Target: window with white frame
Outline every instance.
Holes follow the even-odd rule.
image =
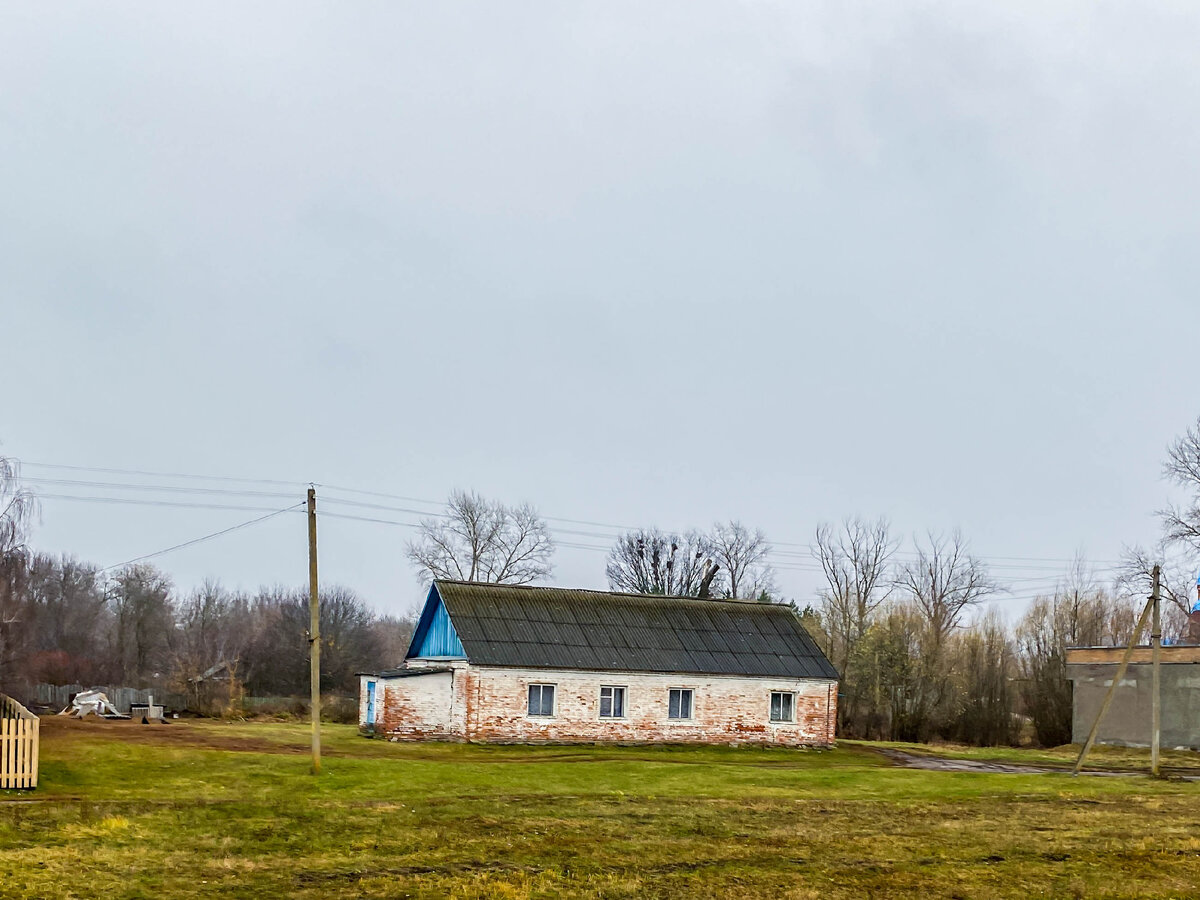
[[[668,718],[672,720],[691,720],[693,712],[693,689],[676,688],[669,690]]]
[[[528,691],[528,716],[543,716],[547,717],[554,716],[555,684],[530,684]]]
[[[623,718],[625,714],[626,687],[622,686],[600,686],[600,709],[599,714],[601,718]]]
[[[774,723],[789,723],[794,722],[794,693],[788,692],[771,692],[770,699],[770,721]]]

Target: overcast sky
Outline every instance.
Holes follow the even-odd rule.
[[[31,481],[40,494],[152,499],[273,509],[291,504],[308,481],[437,501],[457,486],[590,523],[684,528],[737,518],[780,542],[784,594],[807,600],[818,582],[800,561],[817,523],[853,513],[889,516],[900,534],[961,527],[975,550],[1016,580],[1007,604],[1017,606],[1080,547],[1102,566],[1130,542],[1154,540],[1164,445],[1200,414],[1191,346],[1199,333],[1200,8],[1193,3],[678,3],[34,4],[0,1],[0,326],[7,383],[0,419],[0,452],[25,460],[28,477],[237,489],[289,496],[187,495]],[[258,511],[67,501],[45,496],[33,546],[110,565],[253,518]],[[213,575],[231,587],[306,580],[304,518],[293,513],[157,559],[183,589]],[[402,552],[411,528],[332,518],[321,521],[322,579],[354,586],[383,611],[400,611],[418,599],[418,583]],[[565,546],[557,553],[555,583],[602,588],[604,551]],[[275,479],[291,485],[227,484],[41,468],[35,463]],[[612,528],[554,523],[565,543],[606,547]],[[322,509],[412,523],[416,514],[323,504]],[[412,509],[434,506],[341,492],[340,497]]]

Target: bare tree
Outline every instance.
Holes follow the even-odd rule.
[[[34,497],[20,485],[18,463],[12,459],[0,456],[0,684],[13,675],[18,666],[18,658],[27,651],[26,639],[30,626],[24,611],[24,587],[27,579],[29,554],[26,544],[27,532],[35,511]]]
[[[839,723],[845,733],[868,734],[880,727],[880,639],[868,647],[865,639],[878,610],[894,590],[889,565],[898,543],[891,538],[886,518],[871,522],[854,516],[845,518],[839,527],[824,523],[817,528],[813,555],[821,565],[827,584],[819,594],[828,636],[827,651],[831,660],[843,677],[843,700],[839,704]]]
[[[1200,550],[1200,418],[1185,433],[1169,446],[1167,459],[1164,465],[1164,475],[1175,484],[1188,490],[1191,495],[1186,506],[1171,505],[1159,513],[1164,525],[1164,535],[1166,543],[1187,546],[1194,550]]]
[[[1013,644],[1005,623],[996,609],[990,609],[955,641],[958,658],[957,665],[961,695],[952,722],[952,734],[957,740],[984,746],[992,746],[1015,743],[1018,736],[1014,711],[1016,694],[1011,681],[1016,667]]]
[[[1104,633],[1104,622],[1111,604],[1108,596],[1081,553],[1077,553],[1070,564],[1067,574],[1055,590],[1052,607],[1057,632],[1061,637],[1063,647],[1098,644]]]
[[[622,534],[608,555],[606,572],[610,588],[615,591],[676,596],[698,596],[706,576],[713,576],[709,539],[695,530],[682,535],[668,534],[656,529],[643,529]]]
[[[1168,447],[1162,473],[1166,478],[1190,494],[1185,504],[1171,504],[1158,512],[1163,528],[1162,538],[1151,551],[1139,546],[1126,547],[1114,581],[1117,592],[1127,600],[1129,607],[1139,609],[1152,590],[1152,572],[1156,563],[1161,566],[1160,595],[1168,601],[1164,608],[1164,631],[1169,635],[1179,637],[1186,631],[1186,620],[1196,600],[1190,572],[1194,571],[1195,553],[1200,550],[1200,418]],[[1122,630],[1132,632],[1132,622],[1127,629],[1121,621]]]
[[[1032,722],[1039,743],[1045,746],[1057,746],[1071,741],[1072,687],[1066,676],[1066,651],[1071,646],[1098,645],[1108,639],[1114,625],[1124,618],[1120,613],[1128,606],[1106,592],[1099,583],[1081,555],[1076,555],[1066,577],[1051,597],[1036,597],[1016,626],[1015,635],[1022,678],[1020,690],[1025,710]]]
[[[1128,624],[1121,631],[1132,636],[1132,630],[1138,616],[1153,588],[1153,569],[1156,563],[1160,565],[1160,596],[1167,602],[1162,606],[1164,633],[1170,637],[1181,638],[1186,628],[1186,621],[1194,602],[1194,582],[1190,574],[1192,568],[1186,552],[1180,553],[1177,543],[1167,537],[1151,552],[1140,546],[1125,547],[1113,581],[1118,594],[1127,601],[1122,619],[1129,618]]]
[[[207,714],[231,712],[239,703],[242,691],[239,676],[242,658],[251,637],[251,614],[249,597],[226,590],[215,580],[208,580],[177,605],[174,630],[170,643],[172,688],[188,696],[191,709]]]
[[[944,644],[947,637],[960,623],[964,611],[999,591],[999,586],[987,573],[986,565],[968,553],[967,543],[958,530],[948,536],[927,534],[928,545],[916,541],[916,559],[901,565],[896,585],[908,593],[924,617],[931,632],[932,649],[936,653]]]
[[[36,507],[33,495],[21,485],[19,478],[19,463],[14,459],[0,456],[0,556],[26,552],[25,541]]]
[[[421,520],[419,538],[408,545],[407,556],[426,581],[440,579],[518,584],[528,584],[548,576],[552,568],[553,542],[546,524],[529,504],[513,507],[487,500],[474,492],[454,491],[449,498],[446,511],[441,518]]]
[[[872,615],[890,595],[894,587],[888,568],[899,543],[891,538],[889,522],[884,518],[871,522],[853,515],[845,519],[838,529],[827,523],[818,526],[813,553],[821,565],[827,584],[821,595],[825,621],[834,645],[835,666],[844,673],[854,647],[866,632]]]
[[[723,573],[718,590],[727,597],[739,599],[759,599],[771,596],[775,591],[774,571],[768,561],[771,548],[763,532],[757,529],[752,531],[737,520],[726,523],[716,523],[708,539],[708,549],[714,563]]]
[[[334,586],[321,590],[322,682],[332,689],[337,688],[344,690],[355,685],[357,672],[363,671],[364,661],[378,660],[381,652],[377,640],[378,635],[373,626],[377,617],[363,599],[349,588]]]
[[[98,567],[64,554],[58,558],[43,554],[30,555],[25,608],[31,628],[29,645],[33,655],[26,661],[26,670],[31,680],[62,684],[81,682],[95,683],[103,676],[106,661],[102,643],[109,630],[110,620]]]
[[[137,563],[120,570],[113,579],[110,595],[113,611],[112,651],[109,658],[113,668],[113,677],[136,687],[153,686],[167,673],[169,658],[169,642],[174,636],[175,623],[173,589],[171,578],[149,563]]]
[[[388,668],[401,665],[419,619],[419,609],[413,609],[398,615],[383,615],[378,617],[371,626],[374,636],[374,644],[378,649],[378,656],[370,661],[368,668]]]

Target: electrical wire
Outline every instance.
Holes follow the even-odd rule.
[[[214,539],[221,536],[268,520],[287,512],[297,510],[306,504],[302,502],[226,528],[203,536],[174,545],[170,547],[99,569],[100,573],[120,568]]]
[[[402,522],[391,520],[324,511],[318,513],[318,518],[330,518],[346,520],[389,525],[410,528],[420,528],[422,524],[416,523]]]
[[[65,487],[86,487],[114,491],[122,490],[238,497],[285,497],[290,495],[280,492],[214,487],[194,487],[27,477],[29,482]],[[186,479],[254,485],[308,487],[306,482],[133,469],[93,467],[37,462],[22,462],[23,467],[128,476]],[[1029,579],[1006,576],[1009,581],[1034,581],[1040,572],[1053,573],[1041,577],[1051,580],[1065,574],[1060,564],[1077,562],[1075,558],[1022,556],[976,556],[993,570],[1016,575],[1029,574]],[[810,542],[770,541],[776,568],[782,571],[821,572],[820,567],[813,558],[814,545]],[[218,504],[184,503],[176,501],[38,493],[38,497],[75,501],[189,508],[259,510],[263,507]],[[637,530],[633,526],[543,515],[544,520],[612,530],[616,533],[555,528],[553,533],[612,541],[623,531]],[[449,514],[437,509],[425,510],[371,503],[322,493],[321,502],[433,518],[446,518]],[[441,507],[438,501],[339,485],[316,483],[319,487],[332,491]],[[322,514],[346,519],[411,528],[419,527],[418,523],[329,512],[325,510]],[[580,542],[557,542],[565,548],[609,551],[608,547],[597,547]],[[1096,575],[1115,571],[1118,560],[1089,560],[1113,565],[1090,569]],[[897,550],[894,555],[899,561],[911,561],[920,557],[914,550]]]
[[[21,460],[21,466],[98,473],[202,480],[307,487],[309,482],[288,481],[273,479],[257,479],[196,474],[112,468],[93,467],[25,461]]]
[[[286,493],[277,491],[262,491],[239,489],[229,489],[206,487],[187,487],[167,485],[152,485],[133,483],[109,482],[31,477],[21,477],[22,482],[50,485],[62,487],[85,487],[112,490],[124,490],[211,495],[242,496],[277,498],[285,498],[296,496],[295,492]]]
[[[143,506],[149,506],[190,509],[206,509],[248,511],[271,511],[269,507],[226,504],[188,503],[184,502],[135,498],[103,497],[55,494],[39,493],[35,494],[36,499],[47,499]]]

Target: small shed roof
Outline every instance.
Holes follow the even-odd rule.
[[[837,679],[837,673],[790,607],[776,604],[468,582],[435,581],[426,606],[441,599],[471,663],[496,666]]]
[[[378,673],[379,677],[388,678],[393,678],[418,677],[427,675],[451,672],[453,667],[446,665],[441,666],[401,667],[382,671]]]

